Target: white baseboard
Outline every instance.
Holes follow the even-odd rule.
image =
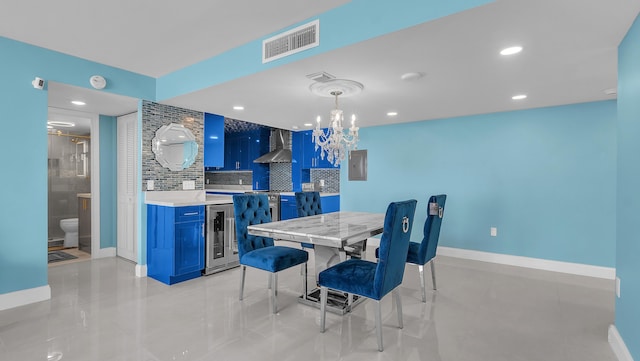
[[[13,292],[4,294],[0,294],[0,311],[33,303],[34,303],[51,299],[51,289],[49,285],[28,289]]]
[[[605,267],[581,264],[517,256],[486,252],[438,246],[437,250],[437,254],[446,256],[508,265],[572,274],[607,279],[614,280],[616,272],[614,268]]]
[[[142,265],[136,264],[135,269],[135,273],[136,277],[147,277],[147,265]]]
[[[614,325],[610,325],[608,332],[608,341],[614,353],[619,361],[633,361],[633,359],[621,336]]]
[[[107,248],[103,248],[99,249],[96,251],[92,250],[92,258],[94,259],[111,257],[115,257],[116,255],[116,247],[109,247]]]

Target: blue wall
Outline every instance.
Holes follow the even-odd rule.
[[[635,360],[640,360],[640,241],[640,230],[638,226],[640,218],[640,121],[640,32],[640,18],[637,18],[619,48],[618,67],[618,143],[617,208],[617,246],[616,250],[617,264],[617,275],[621,280],[621,296],[616,303],[616,326]]]
[[[112,116],[107,116],[101,115],[99,119],[100,171],[100,248],[117,247],[117,118]]]
[[[155,79],[58,53],[0,37],[0,121],[4,133],[18,135],[6,137],[0,145],[0,153],[19,155],[6,157],[4,168],[10,170],[11,176],[0,176],[0,198],[5,205],[0,214],[0,294],[29,289],[47,285],[47,136],[46,127],[48,106],[47,91],[34,89],[30,82],[37,76],[47,80],[89,88],[89,77],[101,73],[110,83],[104,91],[138,98],[155,99]]]
[[[448,195],[440,242],[442,246],[609,267],[615,267],[616,101],[602,102],[481,115],[361,129],[359,149],[368,149],[368,182],[347,181],[348,167],[343,167],[341,173],[341,209],[383,212],[390,201],[414,198],[419,200],[415,219],[426,219],[426,202],[429,195],[443,193]],[[413,239],[421,239],[422,227],[414,227]],[[490,237],[489,232],[492,226],[498,227],[498,237]]]

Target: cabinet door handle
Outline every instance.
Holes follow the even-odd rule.
[[[197,215],[200,213],[198,212],[187,212],[189,213],[184,213],[183,216],[188,216]]]

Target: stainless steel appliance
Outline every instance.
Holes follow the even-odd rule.
[[[269,204],[271,215],[272,221],[279,221],[281,217],[280,216],[280,193],[278,192],[267,192],[267,195],[269,200]]]
[[[207,275],[239,266],[238,248],[236,234],[234,213],[232,204],[226,204],[224,205],[210,205],[206,207],[206,211],[205,258],[205,267],[204,274]]]

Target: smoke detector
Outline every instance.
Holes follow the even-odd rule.
[[[106,84],[106,82],[105,78],[99,75],[94,75],[89,80],[92,87],[99,90],[105,88]]]

